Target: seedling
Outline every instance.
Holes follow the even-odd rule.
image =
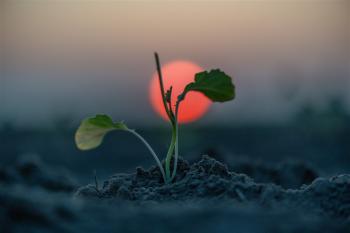
[[[130,133],[137,137],[147,148],[155,160],[159,168],[165,183],[170,183],[176,175],[177,167],[179,146],[178,143],[178,118],[181,102],[185,100],[187,93],[194,91],[200,92],[214,102],[226,102],[234,99],[235,95],[235,88],[230,77],[218,69],[216,69],[209,71],[205,71],[195,74],[194,81],[188,84],[177,98],[175,105],[171,102],[172,90],[172,86],[165,92],[163,84],[163,80],[159,58],[157,53],[155,53],[155,58],[160,87],[161,94],[164,107],[172,128],[172,136],[169,148],[165,160],[165,166],[164,168],[158,156],[153,149],[145,139],[133,129],[128,128],[126,124],[123,121],[115,122],[107,115],[96,115],[95,117],[84,119],[81,123],[75,135],[75,140],[77,147],[81,150],[89,150],[98,147],[102,142],[105,135],[110,132],[116,130],[122,130]],[[174,155],[174,164],[171,172],[171,160]]]

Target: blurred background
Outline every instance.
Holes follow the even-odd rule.
[[[350,2],[346,0],[285,0],[209,1],[193,0],[164,1],[152,0],[135,1],[23,0],[9,0],[0,2],[0,164],[7,165],[23,154],[37,154],[44,160],[52,165],[63,166],[76,173],[81,180],[89,180],[95,168],[101,177],[117,172],[131,172],[138,166],[151,166],[154,162],[146,149],[134,137],[123,132],[116,132],[107,136],[105,143],[99,149],[87,152],[78,151],[74,144],[74,132],[82,118],[99,113],[107,113],[117,120],[124,120],[132,128],[136,128],[154,147],[161,155],[165,155],[171,134],[169,125],[156,114],[149,101],[149,88],[151,77],[155,70],[153,52],[158,50],[163,64],[180,59],[188,60],[198,64],[206,69],[219,68],[232,76],[236,85],[236,99],[228,103],[212,105],[208,113],[198,121],[180,127],[180,154],[190,160],[196,160],[203,154],[208,154],[233,166],[237,160],[275,164],[288,160],[300,160],[315,166],[322,175],[327,176],[350,171]]]

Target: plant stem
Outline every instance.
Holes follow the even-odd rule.
[[[149,144],[143,137],[134,130],[130,129],[127,129],[125,130],[131,133],[141,140],[148,149],[152,155],[154,159],[155,159],[158,166],[161,172],[164,182],[167,183],[167,178],[166,178],[164,170],[160,161],[158,157],[151,146]]]
[[[160,88],[163,104],[168,117],[171,123],[172,127],[172,136],[170,145],[166,156],[165,163],[165,182],[167,183],[171,181],[172,180],[172,176],[170,167],[171,159],[172,158],[177,139],[176,120],[172,109],[171,102],[171,96],[168,98],[170,98],[169,102],[169,106],[168,106],[164,89],[163,80],[160,62],[158,54],[156,52],[154,53],[155,57],[156,64],[159,80]],[[174,168],[176,171],[176,166]],[[170,92],[171,94],[171,90],[170,88]]]
[[[175,133],[176,137],[175,142],[175,148],[174,163],[173,174],[172,172],[171,181],[176,175],[178,159],[178,126],[178,116],[179,106],[181,101],[177,101],[176,103],[175,110]]]
[[[171,171],[170,167],[171,159],[173,155],[174,149],[176,142],[176,130],[174,125],[173,124],[172,130],[172,134],[171,143],[168,150],[165,162],[165,170],[167,182],[170,182],[171,180]]]
[[[163,83],[163,79],[162,75],[160,62],[159,57],[157,53],[157,52],[154,53],[156,64],[158,75],[160,87],[161,94],[163,102],[164,107],[169,119],[172,123],[173,125],[174,120],[169,109],[166,101],[164,87]]]

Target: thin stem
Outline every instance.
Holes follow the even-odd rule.
[[[170,166],[171,160],[174,150],[174,149],[176,142],[176,130],[174,125],[173,124],[172,130],[172,134],[171,143],[168,150],[165,162],[165,170],[167,181],[171,181],[171,171]]]
[[[171,143],[168,150],[165,161],[165,181],[166,183],[171,181],[171,172],[170,165],[171,159],[173,155],[174,149],[176,142],[176,128],[175,117],[172,109],[171,102],[171,95],[170,98],[169,105],[168,107],[164,88],[163,79],[162,75],[160,62],[158,54],[156,52],[154,53],[155,57],[156,65],[159,79],[160,89],[164,107],[168,117],[172,125],[172,134]]]
[[[177,168],[178,158],[178,123],[176,118],[175,134],[176,132],[175,147],[174,162],[173,170],[171,178],[172,181],[176,175]]]
[[[178,159],[178,141],[178,116],[179,106],[181,101],[177,101],[176,103],[175,110],[175,132],[176,136],[175,143],[175,149],[174,162],[174,166],[172,175],[171,180],[176,176],[177,167]]]
[[[134,130],[130,129],[125,130],[131,133],[141,140],[148,149],[152,155],[154,159],[155,159],[158,166],[161,172],[162,176],[164,180],[164,182],[167,182],[167,178],[166,178],[164,170],[160,161],[158,157],[151,146],[149,144],[143,137]]]
[[[175,117],[172,106],[171,93],[172,95],[172,85],[170,88],[170,95],[168,100],[166,100],[168,103],[169,111],[172,119],[175,119]],[[174,125],[173,121],[172,120],[172,125]]]
[[[163,83],[163,79],[162,75],[160,62],[158,54],[156,52],[154,53],[156,64],[159,80],[160,87],[163,103],[164,107],[170,121],[173,123],[173,119],[170,112],[169,108],[168,108],[165,96],[164,86]]]
[[[170,113],[173,119],[175,118],[175,116],[172,109],[171,108],[171,102],[170,100],[169,105]],[[174,125],[173,121],[172,124],[173,125]]]

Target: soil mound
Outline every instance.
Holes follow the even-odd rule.
[[[191,165],[183,159],[179,159],[179,168],[176,178],[172,184],[164,184],[160,173],[158,167],[153,167],[148,170],[137,168],[136,173],[130,174],[118,174],[114,175],[104,182],[102,187],[100,188],[92,184],[79,188],[75,195],[79,197],[94,198],[106,200],[115,199],[142,202],[152,201],[153,202],[186,201],[196,202],[206,200],[227,200],[241,203],[254,204],[264,207],[293,209],[294,210],[342,219],[348,219],[350,215],[350,175],[341,175],[330,178],[331,179],[318,178],[309,185],[304,185],[297,189],[285,189],[280,186],[269,183],[257,183],[251,178],[243,174],[239,174],[229,171],[227,166],[208,156],[204,156],[200,161]]]

